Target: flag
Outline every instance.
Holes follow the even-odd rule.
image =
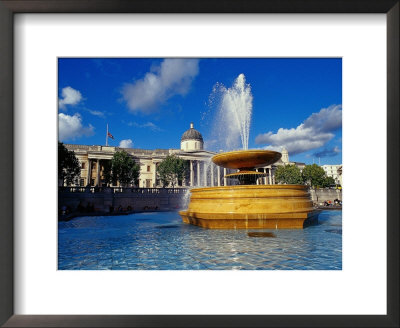
[[[114,140],[114,137],[110,134],[112,133],[107,132],[107,136]]]

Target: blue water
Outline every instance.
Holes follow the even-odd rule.
[[[63,270],[102,270],[106,269],[121,270],[206,270],[210,269],[280,270],[342,270],[342,211],[325,211],[319,215],[319,224],[300,230],[211,230],[182,223],[180,216],[177,212],[142,213],[123,216],[87,217],[76,218],[68,222],[58,222],[58,269]],[[272,232],[273,237],[251,237],[247,235],[252,231]]]

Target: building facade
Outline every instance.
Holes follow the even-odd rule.
[[[224,178],[225,175],[236,171],[217,166],[211,161],[211,157],[215,155],[215,152],[204,150],[204,145],[203,138],[200,132],[195,129],[193,123],[190,123],[190,128],[184,132],[181,138],[181,149],[158,149],[152,150],[123,148],[108,146],[94,146],[70,144],[65,144],[66,148],[74,152],[80,163],[81,167],[81,175],[77,184],[80,186],[105,186],[104,175],[104,169],[107,161],[111,161],[115,152],[123,150],[130,154],[135,161],[140,167],[140,174],[138,184],[134,187],[149,188],[162,187],[161,182],[157,176],[157,165],[161,162],[169,155],[174,155],[188,161],[190,169],[181,187],[207,186],[224,186],[234,184],[237,182]],[[260,172],[266,173],[266,176],[258,179],[257,184],[275,184],[275,170],[277,166],[292,164],[297,165],[300,169],[304,168],[305,163],[290,162],[287,150],[282,149],[282,157],[279,161],[272,165],[256,169]]]
[[[323,168],[325,172],[328,177],[332,177],[335,181],[336,184],[342,185],[342,165],[322,165],[321,167]]]

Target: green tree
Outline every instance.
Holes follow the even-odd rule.
[[[132,183],[137,181],[139,177],[140,171],[140,167],[126,151],[122,150],[115,153],[112,159],[111,164],[111,179],[115,184],[118,180],[122,186],[127,186]]]
[[[80,165],[79,161],[76,157],[74,152],[67,149],[62,142],[58,142],[58,178],[62,185],[67,184],[65,185],[70,185],[77,182],[77,181],[80,176]]]
[[[286,165],[282,166],[279,166],[276,171],[275,174],[275,178],[278,183],[287,184],[303,184],[303,180],[301,172],[299,168],[295,165]]]
[[[170,184],[174,187],[176,183],[181,184],[183,179],[187,174],[189,162],[180,158],[175,155],[168,155],[157,167],[157,173],[158,177],[161,181],[164,188]]]
[[[334,185],[336,185],[336,183],[333,177],[327,176],[325,178],[324,187],[328,187]]]
[[[322,167],[321,167],[316,164],[311,164],[313,165],[306,165],[302,172],[303,178],[304,181],[309,185],[314,188],[317,187],[322,187],[325,185],[326,179],[325,172]]]
[[[108,160],[104,160],[106,161],[103,161],[103,175],[104,181],[107,187],[108,186],[109,186],[112,181],[112,161]]]

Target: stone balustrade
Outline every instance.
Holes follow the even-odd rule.
[[[92,212],[104,213],[132,211],[167,210],[175,210],[186,207],[186,204],[188,188],[144,188],[122,187],[59,187],[58,200],[59,209],[68,208],[69,212],[74,213],[80,212],[87,213],[89,208]]]
[[[63,186],[59,186],[59,192],[62,193],[120,193],[124,193],[147,194],[185,194],[189,188],[147,188],[125,187],[101,187],[93,186],[89,187],[67,186],[69,187]]]

